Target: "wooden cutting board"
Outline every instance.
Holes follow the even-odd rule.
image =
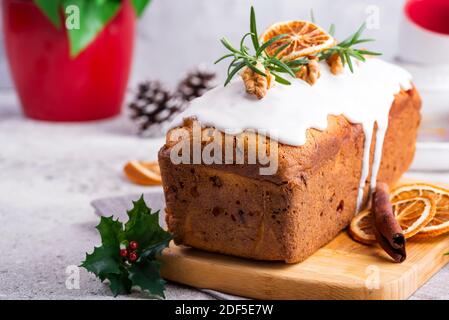
[[[406,299],[449,261],[449,257],[443,254],[449,251],[449,236],[442,237],[427,241],[410,240],[407,244],[407,260],[401,264],[392,263],[389,257],[379,248],[364,246],[354,241],[343,231],[339,236],[302,263],[291,265],[278,262],[261,262],[204,252],[199,250],[172,245],[163,252],[162,276],[167,279],[199,288],[210,289],[246,297],[262,299]]]

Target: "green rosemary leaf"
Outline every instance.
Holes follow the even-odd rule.
[[[382,55],[382,53],[374,52],[366,50],[357,50],[359,53],[365,55],[378,56]]]
[[[254,72],[262,76],[266,77],[266,73],[265,73],[257,68],[256,66],[251,63],[247,60],[244,60],[244,62],[248,68],[249,68]]]
[[[374,41],[374,39],[361,39],[361,35],[366,28],[366,24],[364,22],[358,29],[355,33],[350,36],[343,41],[339,42],[336,46],[330,48],[318,54],[318,57],[320,61],[326,60],[336,53],[340,56],[343,66],[348,65],[349,69],[354,72],[352,57],[365,63],[366,59],[363,55],[382,55],[376,52],[371,52],[367,50],[363,50],[354,48],[355,45]],[[332,25],[328,33],[333,34],[335,31],[335,27]]]
[[[257,31],[256,19],[255,15],[255,11],[253,6],[251,6],[250,19],[250,28],[251,36],[254,48],[256,49],[254,50],[258,50],[260,45],[259,42]]]
[[[348,52],[347,51],[343,54],[345,54],[345,58],[349,67],[350,70],[353,74],[354,70],[351,58]]]
[[[220,41],[228,50],[235,53],[239,53],[239,51],[232,46],[228,40],[225,37],[220,40]]]
[[[286,63],[289,67],[302,66],[308,64],[308,62],[309,62],[307,58],[299,58],[301,59],[293,60],[286,62]]]
[[[282,73],[284,73],[284,70],[281,68],[277,67],[273,65],[270,65],[266,68],[269,69],[271,71]]]
[[[296,72],[304,65],[309,63],[308,58],[302,58],[291,61],[286,61],[277,57],[291,44],[289,43],[281,44],[272,56],[266,55],[266,49],[275,42],[288,36],[288,34],[284,34],[276,36],[262,44],[258,40],[255,10],[251,6],[250,17],[250,31],[241,37],[239,49],[237,49],[224,37],[220,41],[229,52],[214,63],[220,62],[228,58],[233,58],[232,62],[228,65],[225,87],[237,73],[237,72],[246,66],[259,75],[266,76],[267,72],[263,72],[255,66],[260,63],[265,67],[266,71],[271,72],[275,78],[277,82],[284,84],[290,84],[290,82],[278,74],[286,73],[294,77]],[[361,39],[363,31],[367,28],[364,22],[355,33],[336,45],[317,54],[317,58],[321,61],[326,60],[336,53],[340,56],[343,66],[348,65],[349,69],[354,72],[353,58],[361,61],[366,61],[365,55],[382,55],[380,53],[354,48],[355,45],[374,41],[373,39]],[[250,48],[244,45],[246,40],[250,35],[253,47],[250,54]],[[335,35],[335,25],[332,23],[329,29],[329,34]],[[314,14],[311,10],[311,17],[314,21]]]
[[[269,62],[279,67],[280,68],[285,70],[284,72],[288,73],[289,74],[293,77],[295,77],[295,74],[288,65],[277,59],[273,59],[273,58],[269,60]]]
[[[285,44],[279,47],[278,48],[275,52],[276,53],[272,56],[276,58],[277,58],[280,53],[290,45],[290,43],[285,43]]]
[[[350,40],[350,45],[354,45],[356,41],[358,41],[361,35],[366,28],[366,23],[363,23],[352,37],[351,42]]]
[[[245,34],[242,38],[240,42],[240,48],[241,52],[243,52],[247,54],[248,54],[248,52],[247,48],[244,44],[246,37],[252,35],[252,34],[253,33],[249,32]]]
[[[276,36],[267,41],[260,46],[258,50],[257,48],[256,55],[256,57],[259,57],[262,52],[268,47],[272,44],[279,40],[284,38],[288,36],[287,34],[283,34]]]
[[[332,36],[336,35],[335,34],[335,24],[332,23],[330,26],[328,33]]]
[[[245,67],[246,63],[242,61],[233,68],[230,72],[225,82],[224,86],[227,86],[230,82],[234,76],[239,71],[244,67]]]
[[[253,7],[251,9],[250,20],[250,32],[246,33],[241,39],[239,49],[236,49],[225,37],[220,40],[223,46],[231,52],[218,59],[215,64],[228,58],[234,58],[227,68],[227,78],[225,82],[225,87],[237,73],[240,70],[246,66],[254,72],[258,74],[267,77],[267,72],[283,73],[287,73],[294,76],[299,67],[307,63],[307,59],[300,59],[286,63],[275,57],[280,54],[284,49],[288,47],[289,43],[281,45],[276,51],[275,56],[268,56],[265,51],[269,46],[279,40],[288,36],[287,34],[284,34],[276,36],[262,44],[259,43],[257,32],[255,12]],[[254,52],[254,54],[250,53],[248,48],[245,45],[245,41],[248,36],[251,36]],[[289,82],[278,75],[279,83],[289,84]],[[264,72],[261,69],[255,66],[260,62],[265,68]]]
[[[346,59],[343,51],[339,51],[341,52],[338,52],[340,56],[340,58],[342,62],[343,68],[346,64]]]
[[[225,55],[215,61],[214,64],[216,64],[220,62],[225,59],[230,58],[228,57],[232,57],[235,55],[233,54],[229,54]]]
[[[366,24],[364,22],[355,33],[347,38],[343,41],[338,44],[341,47],[349,47],[355,44],[359,39],[361,35],[365,29],[366,28]]]
[[[374,39],[369,38],[367,39],[360,39],[356,41],[355,41],[353,45],[359,44],[362,43],[372,42],[376,40]]]
[[[236,66],[236,64],[239,59],[235,58],[234,58],[232,62],[229,65],[227,69],[227,74],[229,77],[232,67]]]
[[[312,8],[310,11],[310,14],[311,22],[314,23],[316,22],[314,12]]]
[[[282,77],[276,73],[272,72],[271,74],[275,77],[275,81],[284,85],[291,85],[291,82]]]
[[[356,51],[358,50],[350,50],[349,49],[348,54],[351,56],[359,60],[364,62],[366,61],[365,57],[361,54]]]
[[[333,48],[331,48],[323,52],[320,52],[318,55],[319,61],[322,61],[328,59],[333,53],[338,52]]]

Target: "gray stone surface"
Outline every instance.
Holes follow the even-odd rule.
[[[100,243],[95,227],[99,220],[90,204],[93,199],[143,193],[153,189],[139,187],[126,182],[121,173],[122,165],[131,159],[154,159],[163,139],[150,140],[137,138],[133,133],[132,126],[125,118],[81,124],[52,124],[24,119],[19,111],[17,102],[13,94],[0,94],[0,245],[1,249],[0,264],[0,299],[112,299],[108,288],[82,269],[80,273],[80,289],[66,289],[66,267],[72,265],[79,265],[86,251],[92,250],[93,246]],[[412,297],[416,299],[449,299],[449,266],[446,266]],[[166,293],[168,299],[212,299],[214,292],[201,292],[195,289],[170,283]],[[449,173],[413,173],[408,176],[449,183]],[[121,299],[146,299],[143,295],[135,294]]]
[[[3,251],[0,260],[0,298],[67,299],[107,299],[112,297],[108,288],[82,269],[80,273],[80,289],[68,290],[65,284],[67,278],[66,269],[68,265],[79,265],[87,251],[100,242],[94,226],[99,222],[89,202],[97,198],[134,193],[138,194],[149,190],[129,184],[122,176],[121,170],[124,163],[131,159],[155,159],[161,140],[147,140],[136,138],[125,118],[85,124],[51,124],[26,120],[20,114],[14,97],[1,95],[0,100],[0,242]],[[167,299],[211,299],[211,295],[179,285],[168,284]],[[145,297],[135,294],[136,299]]]

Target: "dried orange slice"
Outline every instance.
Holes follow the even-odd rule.
[[[260,37],[262,42],[265,42],[281,34],[287,34],[288,36],[284,37],[270,45],[266,50],[267,54],[271,56],[277,54],[277,57],[286,60],[294,60],[300,57],[312,55],[329,48],[335,45],[336,42],[334,38],[324,30],[310,21],[295,20],[297,21],[279,22],[269,27]]]
[[[411,238],[423,229],[434,217],[436,210],[436,205],[434,199],[430,197],[413,196],[415,197],[409,197],[397,198],[395,202],[392,201],[393,211],[402,229],[405,238]],[[352,237],[357,241],[367,244],[374,244],[376,241],[372,227],[372,213],[371,209],[366,209],[353,218],[350,225],[349,231]]]
[[[415,183],[401,186],[392,191],[391,198],[393,202],[402,201],[400,200],[415,196],[420,196],[434,199],[436,209],[434,217],[428,224],[424,226],[416,236],[416,238],[423,239],[438,236],[449,232],[449,190],[434,185],[421,183]]]
[[[353,239],[359,242],[366,244],[376,244],[376,239],[373,231],[372,222],[372,213],[370,209],[365,209],[352,219],[349,229],[349,232]]]
[[[161,185],[162,181],[159,166],[157,162],[130,161],[126,164],[124,168],[124,172],[127,178],[132,182],[141,185]]]

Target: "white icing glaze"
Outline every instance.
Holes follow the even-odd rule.
[[[344,115],[350,122],[362,124],[365,136],[362,172],[359,186],[358,207],[363,197],[363,189],[369,170],[369,153],[374,124],[378,126],[371,180],[371,188],[375,187],[382,154],[383,139],[387,128],[389,111],[395,96],[401,89],[407,90],[412,87],[410,74],[401,68],[378,59],[369,59],[364,63],[354,62],[355,73],[351,73],[346,67],[343,73],[337,76],[331,74],[329,68],[325,63],[321,63],[321,77],[313,87],[301,80],[291,79],[292,85],[288,86],[277,84],[269,90],[268,94],[261,100],[247,94],[241,79],[236,79],[226,87],[217,87],[199,98],[192,101],[190,107],[174,119],[170,127],[180,126],[184,118],[195,116],[203,126],[213,126],[220,130],[237,134],[247,129],[264,130],[268,136],[282,143],[294,146],[302,146],[306,141],[306,129],[313,128],[324,130],[327,126],[327,115]]]

